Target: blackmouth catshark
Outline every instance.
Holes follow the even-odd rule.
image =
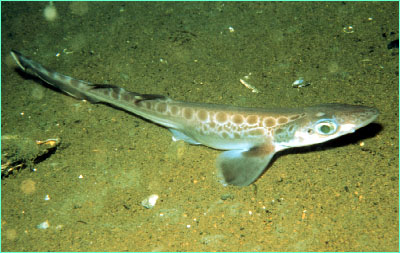
[[[352,132],[367,125],[375,120],[379,113],[377,109],[364,106],[340,104],[325,104],[303,108],[283,109],[264,109],[237,107],[234,106],[176,101],[161,95],[142,94],[131,92],[119,87],[111,85],[94,84],[69,77],[50,70],[12,49],[11,55],[22,70],[34,75],[53,86],[73,97],[89,101],[93,103],[105,103],[133,113],[167,128],[171,131],[175,140],[183,140],[191,144],[201,144],[215,149],[224,150],[217,158],[218,173],[224,185],[229,184],[240,186],[249,185],[257,179],[267,166],[276,152],[293,147],[300,147],[324,142]]]

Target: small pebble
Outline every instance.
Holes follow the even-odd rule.
[[[233,201],[234,197],[232,194],[227,193],[227,194],[220,195],[222,196],[220,197],[222,201],[223,200],[232,199]]]
[[[37,226],[38,229],[47,229],[49,226],[49,224],[47,220],[38,225]]]
[[[141,201],[141,205],[146,208],[149,209],[153,208],[155,205],[159,197],[157,194],[153,194],[149,196],[148,197]]]

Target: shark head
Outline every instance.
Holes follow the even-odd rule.
[[[281,144],[284,148],[304,146],[325,142],[343,135],[355,132],[358,129],[367,125],[375,120],[379,114],[379,111],[375,108],[363,106],[338,104],[324,104],[311,107],[305,108],[305,116],[293,123],[294,126],[290,128],[293,133],[293,138],[287,142]]]

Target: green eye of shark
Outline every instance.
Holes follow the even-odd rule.
[[[318,122],[317,123],[315,127],[315,131],[316,130],[318,134],[325,135],[330,135],[336,132],[337,128],[337,124],[335,121],[329,120],[325,120],[325,119]]]

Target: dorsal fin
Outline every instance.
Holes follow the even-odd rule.
[[[91,88],[89,89],[94,90],[100,90],[104,89],[112,91],[118,94],[121,93],[130,94],[135,99],[135,103],[138,103],[147,100],[167,100],[168,98],[162,95],[150,94],[142,94],[135,92],[128,91],[120,87],[110,84],[90,84]]]
[[[138,97],[138,102],[140,102],[146,100],[167,100],[168,98],[166,96],[154,94],[139,94],[137,95],[141,97],[139,99]]]

